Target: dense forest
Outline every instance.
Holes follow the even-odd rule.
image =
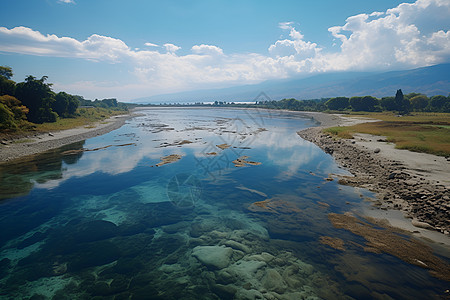
[[[24,82],[17,83],[12,80],[13,72],[10,67],[0,66],[0,129],[16,129],[26,127],[33,123],[38,124],[46,122],[56,122],[58,118],[76,118],[79,114],[78,107],[95,107],[122,110],[127,110],[127,105],[120,103],[115,99],[108,99],[91,101],[85,99],[81,96],[71,95],[65,92],[56,93],[52,91],[52,84],[46,82],[48,77],[46,75],[39,79],[31,75],[26,77]]]

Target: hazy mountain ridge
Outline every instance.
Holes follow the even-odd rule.
[[[438,95],[443,95],[447,96],[450,92],[450,64],[442,64],[433,66],[401,71],[393,71],[380,73],[352,72],[322,74],[300,79],[272,80],[253,85],[246,85],[220,89],[200,90],[140,98],[133,101],[138,103],[183,102],[228,101],[252,101],[259,93],[264,92],[270,97],[275,100],[286,98],[309,99],[343,96],[362,96],[369,95],[377,97],[394,96],[397,89],[402,89],[405,94],[413,92],[422,93],[429,96]]]

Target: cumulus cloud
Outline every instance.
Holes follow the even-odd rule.
[[[108,86],[98,84],[97,88],[102,91],[133,92],[133,97],[204,87],[209,85],[254,83],[273,78],[284,78],[300,74],[338,70],[366,70],[420,67],[450,61],[450,0],[418,0],[413,3],[405,3],[384,12],[371,12],[355,15],[346,19],[343,25],[332,26],[328,30],[338,46],[328,49],[319,46],[312,41],[306,40],[295,22],[281,22],[277,26],[289,36],[272,42],[266,53],[227,53],[217,45],[200,44],[192,46],[190,50],[182,55],[178,53],[181,47],[171,43],[166,43],[161,46],[151,43],[145,43],[146,49],[130,48],[124,41],[111,37],[94,34],[83,40],[41,33],[26,27],[6,28],[0,26],[0,51],[43,56],[67,57],[85,59],[101,63],[122,64],[132,76],[132,83],[122,87],[113,82]],[[96,82],[89,85],[80,82],[79,88],[96,88]]]
[[[166,51],[170,53],[174,53],[182,48],[180,47],[179,47],[173,44],[167,43],[163,45],[166,49]]]
[[[210,45],[200,44],[202,45],[196,45],[191,48],[192,52],[198,54],[202,54],[214,56],[221,55],[223,55],[223,50],[220,48],[216,46]]]
[[[76,4],[74,0],[58,0],[58,3],[72,4]]]
[[[318,47],[316,43],[313,43],[308,41],[304,41],[304,36],[292,26],[292,22],[284,22],[279,24],[279,27],[285,30],[290,30],[289,35],[290,39],[279,40],[275,42],[275,44],[271,45],[268,50],[270,54],[278,58],[282,57],[291,56],[297,61],[299,61],[314,57],[319,53],[322,49]]]
[[[449,44],[449,34],[450,22],[448,17],[450,13],[450,2],[443,0],[419,0],[414,3],[404,3],[383,13],[361,14],[348,18],[343,26],[336,26],[329,28],[329,32],[342,43],[340,52],[329,56],[330,65],[330,69],[349,69],[410,67],[430,65],[448,61],[450,49]]]
[[[71,57],[88,59],[93,60],[105,60],[113,62],[119,62],[121,57],[130,51],[127,45],[121,40],[94,34],[89,37],[85,41],[81,42],[75,39],[67,37],[59,37],[55,35],[44,35],[39,32],[23,26],[10,29],[4,27],[0,27],[0,51],[42,56]]]

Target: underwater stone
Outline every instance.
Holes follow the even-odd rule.
[[[93,285],[88,291],[91,295],[98,296],[105,296],[111,294],[110,286],[105,282],[103,281],[99,282],[98,282]]]
[[[191,226],[190,235],[195,238],[199,237],[205,233],[210,232],[214,229],[215,225],[214,223],[210,222],[204,222],[200,223],[192,223]]]
[[[228,266],[230,262],[230,258],[233,252],[232,248],[227,247],[223,246],[198,246],[193,249],[192,255],[196,257],[199,261],[208,267],[216,268],[218,269],[222,269]]]
[[[83,244],[78,247],[78,251],[73,253],[74,256],[72,260],[69,264],[69,271],[76,271],[80,270],[84,268],[103,265],[112,262],[116,260],[120,257],[120,253],[118,248],[112,243],[108,241],[101,241],[87,244]]]
[[[248,256],[248,260],[253,260],[266,262],[267,263],[271,261],[275,258],[274,256],[266,252],[262,252],[261,254],[256,254],[249,257]]]
[[[263,286],[268,290],[273,291],[279,293],[284,293],[287,287],[281,275],[274,269],[270,269],[268,270],[267,270],[262,282]]]
[[[229,241],[225,241],[224,244],[226,246],[228,246],[234,249],[243,251],[245,253],[249,253],[251,251],[249,247],[238,242],[231,240],[227,240]]]
[[[241,280],[247,281],[253,279],[258,270],[266,266],[266,262],[256,261],[246,261],[240,260],[227,268],[226,271],[235,278],[239,278]]]
[[[266,296],[264,295],[259,291],[252,289],[248,290],[244,289],[239,289],[236,295],[236,299],[246,299],[244,300],[251,299],[271,299],[263,296]],[[272,298],[275,299],[280,299],[280,298]]]
[[[234,299],[234,295],[236,294],[237,290],[237,288],[232,285],[228,285],[216,284],[212,286],[212,291],[221,299]]]

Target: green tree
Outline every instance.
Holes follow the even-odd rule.
[[[441,95],[437,95],[430,98],[430,106],[433,111],[442,111],[442,109],[447,105],[445,104],[449,101],[447,97]]]
[[[370,96],[365,96],[363,97],[351,97],[349,101],[350,105],[354,111],[375,111],[375,108],[379,103],[378,99],[374,97]]]
[[[14,96],[15,92],[15,82],[9,79],[13,76],[12,70],[10,67],[2,66],[0,66],[0,96],[5,95],[9,95]]]
[[[52,104],[52,110],[56,112],[60,117],[69,117],[74,115],[79,104],[79,102],[75,96],[68,94],[64,92],[59,92],[61,93],[56,94],[54,98],[55,100]]]
[[[343,110],[349,107],[349,98],[345,97],[336,97],[328,100],[325,104],[330,110]]]
[[[380,106],[381,106],[383,110],[392,111],[396,110],[397,106],[396,108],[395,98],[391,96],[389,97],[385,97],[381,98],[380,102]]]
[[[35,123],[51,122],[55,122],[57,118],[57,114],[51,108],[54,101],[54,94],[51,89],[51,84],[45,83],[47,76],[43,76],[40,80],[32,76],[28,76],[24,81],[16,85],[16,96],[25,106],[29,108],[28,120]]]
[[[396,109],[399,113],[404,114],[408,113],[410,110],[410,102],[405,98],[401,89],[398,89],[396,93],[394,103],[395,101]]]
[[[10,67],[4,66],[0,66],[0,76],[1,76],[7,79],[11,79],[11,78],[13,75],[12,69]]]
[[[106,104],[107,107],[117,107],[118,105],[118,103],[116,99],[114,98],[110,98],[112,99],[104,99],[100,101],[105,104]]]
[[[419,94],[411,98],[410,99],[411,106],[414,110],[415,111],[422,111],[428,106],[429,102],[429,100],[427,96],[422,94]]]

